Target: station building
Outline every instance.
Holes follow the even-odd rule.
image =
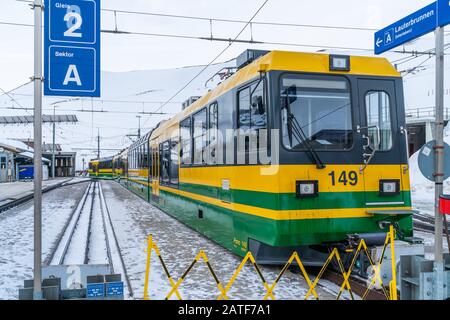
[[[21,141],[10,139],[0,139],[0,183],[17,181],[22,180],[32,180],[34,171],[33,168],[34,150],[28,145]],[[48,179],[48,166],[51,162],[47,159],[43,158],[43,178],[44,180]]]
[[[76,152],[67,152],[63,151],[60,144],[46,144],[44,143],[42,150],[43,157],[51,161],[52,161],[53,149],[54,147],[55,151],[55,177],[74,177],[76,173],[75,167],[76,163]],[[50,176],[52,171],[51,164],[50,165]]]

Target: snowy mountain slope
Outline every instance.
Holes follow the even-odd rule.
[[[150,112],[155,111],[204,68],[204,66],[193,66],[183,68],[164,70],[147,70],[124,72],[102,72],[102,97],[98,99],[77,99],[61,97],[43,97],[43,114],[53,114],[53,103],[56,103],[56,114],[76,114],[79,120],[78,124],[58,124],[56,132],[56,142],[62,145],[63,151],[71,151],[74,147],[77,152],[77,169],[82,169],[82,157],[87,161],[97,155],[95,150],[79,150],[75,148],[97,148],[97,128],[100,128],[101,147],[107,149],[119,149],[126,147],[131,143],[131,139],[126,137],[127,134],[137,134],[138,124],[137,116],[139,112]],[[229,62],[221,64],[212,65],[160,111],[166,114],[160,115],[141,114],[142,135],[148,131],[160,121],[167,118],[181,110],[181,103],[190,96],[203,95],[209,89],[205,87],[205,82],[214,74],[225,66],[233,65]],[[0,95],[0,115],[31,115],[33,103],[33,88],[31,83],[9,94],[11,95]],[[25,126],[21,125],[15,126],[0,126],[0,138],[32,139],[33,133],[32,125]],[[52,143],[52,134],[51,125],[47,124],[43,126],[43,142]],[[102,156],[109,156],[117,153],[117,150],[102,151]],[[88,110],[105,111],[113,111],[118,113],[104,112],[92,113]],[[29,110],[11,109],[12,108],[29,108]]]

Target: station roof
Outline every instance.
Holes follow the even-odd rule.
[[[34,153],[27,151],[23,152],[22,152],[17,155],[27,158],[34,159]],[[50,163],[51,161],[43,157],[42,160],[44,162]]]
[[[77,115],[43,115],[42,118],[44,123],[74,123],[78,122]],[[15,124],[30,124],[34,122],[34,116],[0,116],[0,124],[6,125]]]

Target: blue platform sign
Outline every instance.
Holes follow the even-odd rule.
[[[86,291],[86,297],[89,298],[100,298],[105,296],[105,294],[104,283],[90,283],[92,284],[87,284]]]
[[[439,19],[439,23],[438,21],[439,26],[445,26],[449,24],[450,24],[450,0],[438,0],[438,7]]]
[[[437,26],[438,17],[437,8],[437,3],[435,2],[404,18],[381,30],[375,33],[374,42],[375,54],[380,54],[389,50],[435,30]]]
[[[123,282],[108,282],[110,283],[106,283],[107,288],[106,291],[108,297],[120,297],[124,295],[124,286]]]
[[[44,94],[48,96],[77,96],[100,97],[100,0],[45,0],[45,25],[44,64]]]

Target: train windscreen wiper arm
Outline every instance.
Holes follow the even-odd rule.
[[[288,115],[288,120],[290,124],[289,128],[291,132],[299,142],[301,140],[308,150],[310,154],[318,169],[323,169],[326,167],[315,149],[310,145],[308,140],[296,118],[295,115],[290,112],[289,108],[287,109]]]

